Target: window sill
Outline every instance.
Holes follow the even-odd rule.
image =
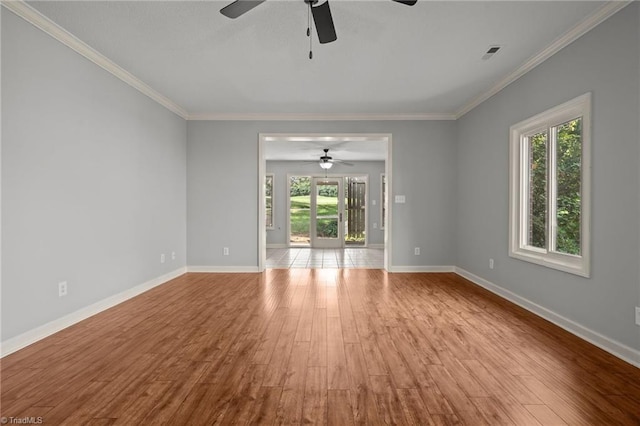
[[[590,273],[587,260],[583,257],[567,255],[566,256],[555,254],[539,253],[523,249],[518,250],[509,252],[510,257],[547,267],[587,278],[590,278]]]

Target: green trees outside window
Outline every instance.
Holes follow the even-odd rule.
[[[556,220],[557,224],[556,251],[569,254],[581,255],[581,240],[580,236],[581,222],[581,200],[582,140],[582,119],[576,119],[563,124],[556,128],[557,146],[556,159]]]
[[[539,132],[528,137],[529,178],[528,235],[530,246],[545,249],[548,244],[549,219],[554,221],[554,230],[555,246],[551,249],[564,254],[581,255],[581,196],[582,118],[578,118],[550,128],[549,132]],[[551,163],[551,151],[555,146],[554,167]],[[550,200],[550,194],[554,194],[554,199]],[[554,217],[550,217],[550,206]],[[554,144],[550,144],[550,138],[554,140]],[[554,174],[554,179],[550,179],[550,174]]]

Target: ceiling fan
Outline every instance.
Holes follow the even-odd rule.
[[[328,0],[320,3],[320,0],[302,0],[307,4],[312,15],[317,32],[319,42],[323,44],[335,41],[337,37]],[[234,19],[244,14],[264,2],[266,0],[236,0],[219,10],[222,14],[227,17]],[[417,0],[391,0],[405,5],[412,6],[417,3]],[[311,38],[310,21],[310,17],[306,35]],[[310,59],[313,57],[310,51]]]
[[[327,170],[332,167],[334,163],[342,164],[348,166],[353,166],[353,163],[348,162],[343,160],[334,159],[328,155],[329,148],[323,148],[324,153],[319,159],[319,164],[321,168]],[[310,163],[315,163],[315,160],[306,162]]]

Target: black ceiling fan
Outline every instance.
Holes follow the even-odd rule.
[[[333,159],[333,157],[329,156],[329,148],[323,148],[324,154],[320,156],[319,161],[316,160],[306,161],[306,163],[319,163],[320,167],[326,170],[332,167],[333,164],[337,163],[342,164],[348,166],[353,166],[353,163],[348,162],[343,160]]]
[[[337,37],[330,9],[328,0],[322,3],[318,0],[302,0],[309,6],[317,32],[320,44],[329,43],[335,41]],[[234,19],[256,7],[266,0],[236,0],[220,10],[224,16]],[[410,6],[412,6],[417,3],[417,0],[392,0],[392,1]],[[307,31],[307,36],[311,36],[309,27]]]

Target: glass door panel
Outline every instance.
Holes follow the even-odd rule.
[[[289,246],[309,246],[311,241],[311,235],[310,231],[311,225],[311,177],[307,176],[290,176],[289,181],[289,193],[290,197],[289,216]]]
[[[367,180],[366,176],[356,177],[345,177],[345,215],[344,219],[345,225],[345,244],[348,246],[365,246],[366,242],[366,190]]]
[[[313,235],[312,246],[323,248],[339,248],[343,246],[344,236],[344,227],[342,226],[344,204],[341,178],[314,178],[314,184],[312,205],[313,229]]]

